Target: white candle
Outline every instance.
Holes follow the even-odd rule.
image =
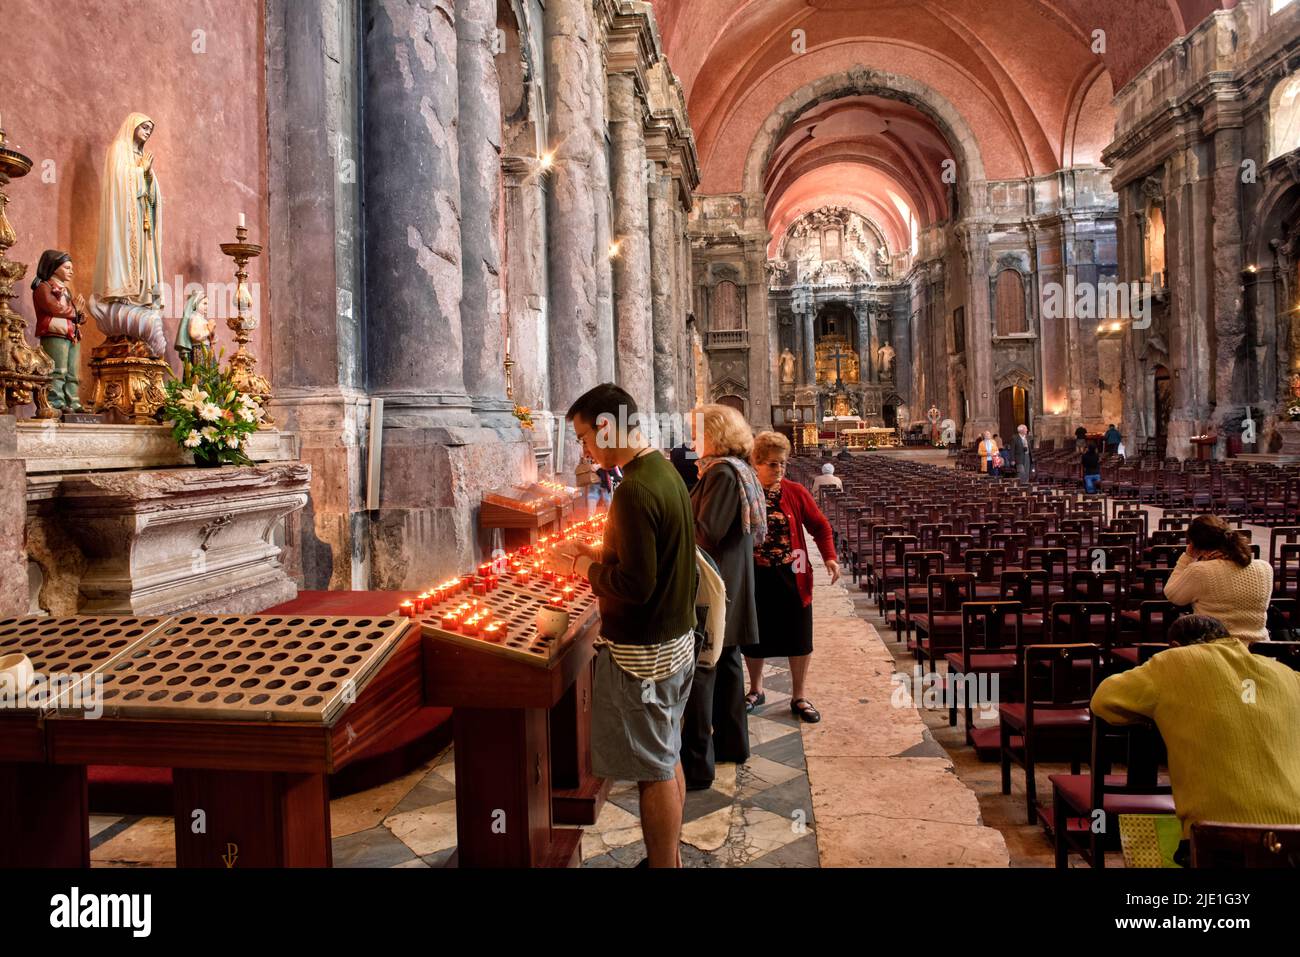
[[[506,354],[509,355],[510,351],[510,339],[507,335],[506,342]]]
[[[246,228],[246,219],[244,213],[240,213],[239,216],[238,226],[241,228]]]

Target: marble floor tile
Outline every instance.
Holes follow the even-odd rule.
[[[412,849],[383,827],[375,827],[335,839],[332,843],[334,866],[342,868],[391,867],[418,859]]]
[[[758,756],[753,756],[746,764],[738,769],[735,797],[740,800],[746,800],[775,785],[780,784],[802,774],[801,770]]]
[[[749,740],[751,749],[794,733],[795,729],[788,724],[776,722],[758,715],[751,714],[748,721]]]
[[[150,817],[142,818],[120,833],[91,851],[91,866],[124,866],[175,867],[174,821],[168,817]]]
[[[429,855],[456,845],[456,820],[454,799],[438,804],[392,815],[383,821],[383,826],[418,855]]]
[[[750,861],[744,866],[751,868],[782,868],[786,867],[805,868],[816,868],[820,866],[816,834],[809,833],[785,845]]]
[[[425,768],[419,768],[394,780],[370,789],[332,800],[330,804],[331,834],[336,838],[377,826],[392,813],[394,809],[421,781],[430,772]]]
[[[100,814],[89,814],[89,836],[92,840],[107,829],[119,823],[124,819],[124,815]]]

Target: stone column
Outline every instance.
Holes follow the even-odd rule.
[[[1242,149],[1242,131],[1239,127],[1219,128],[1214,137],[1215,165],[1213,177],[1214,190],[1212,216],[1213,278],[1213,320],[1216,342],[1213,398],[1215,402],[1214,429],[1223,447],[1223,424],[1228,420],[1234,424],[1240,419],[1248,402],[1245,363],[1255,364],[1256,356],[1245,354],[1246,325],[1242,277],[1241,217],[1239,208]]]
[[[613,230],[609,167],[609,150],[606,109],[606,78],[604,36],[607,25],[599,16],[592,21],[591,47],[588,55],[590,104],[587,114],[594,152],[591,168],[591,183],[595,199],[594,207],[595,227],[591,237],[595,272],[595,304],[597,379],[601,382],[615,381],[616,373],[616,351],[612,264],[609,253]]]
[[[547,280],[545,203],[546,195],[545,182],[534,159],[527,157],[506,157],[503,166],[504,175],[505,219],[506,307],[512,359],[515,363],[512,373],[515,401],[534,408],[545,408],[550,397],[549,348],[547,304]]]
[[[1169,421],[1166,455],[1186,459],[1194,454],[1189,439],[1206,426],[1209,383],[1213,362],[1208,335],[1212,305],[1205,277],[1215,273],[1201,227],[1211,218],[1213,173],[1210,169],[1207,143],[1197,142],[1173,155],[1169,176],[1172,187],[1166,195],[1167,264],[1172,281],[1170,289],[1169,351],[1174,405]]]
[[[674,239],[673,235],[674,213],[672,206],[672,181],[669,175],[656,165],[650,184],[649,207],[652,311],[654,350],[654,392],[656,409],[664,413],[676,411],[678,407],[676,374],[677,352],[680,347],[674,324]]]
[[[650,256],[645,142],[642,104],[637,94],[634,76],[625,72],[608,75],[614,203],[614,234],[620,250],[613,263],[617,352],[617,382],[633,396],[642,412],[653,413],[655,400],[653,355],[654,349],[651,309]]]
[[[796,326],[802,346],[800,367],[801,375],[800,385],[810,387],[815,385],[815,352],[814,333],[816,311],[813,297],[809,295],[802,299],[802,311],[796,311]]]
[[[266,7],[266,70],[270,209],[267,257],[271,347],[267,357],[275,398],[272,411],[281,428],[298,436],[301,459],[311,466],[311,495],[305,509],[287,518],[285,547],[308,589],[360,589],[368,587],[368,514],[364,509],[364,448],[369,425],[369,400],[365,390],[365,288],[361,274],[359,94],[355,80],[359,57],[355,0],[268,0]]]
[[[481,427],[466,390],[461,308],[463,286],[458,127],[460,117],[455,18],[449,0],[368,0],[365,42],[366,250],[369,378],[373,393],[385,400],[379,509],[372,514],[371,587],[390,590],[421,587],[480,559],[476,512],[483,490],[535,476],[533,454],[513,423],[500,431]]]
[[[455,0],[456,66],[459,114],[454,134],[459,154],[462,295],[460,304],[465,387],[478,410],[507,411],[503,361],[505,329],[500,272],[499,228],[501,179],[501,122],[500,83],[492,48],[496,37],[496,0]]]
[[[998,431],[997,397],[994,389],[992,351],[992,325],[990,307],[988,227],[977,222],[965,225],[965,246],[968,281],[966,342],[968,354],[968,395],[972,413],[966,424],[964,439],[968,443],[985,430]]]
[[[597,267],[592,239],[596,226],[595,202],[604,200],[595,194],[596,173],[592,165],[601,160],[593,142],[590,118],[596,108],[589,71],[592,43],[590,11],[584,0],[548,0],[545,10],[545,31],[547,74],[548,137],[555,154],[549,181],[547,219],[548,281],[551,295],[548,307],[550,406],[561,416],[578,396],[600,381],[598,354]],[[567,442],[567,465],[577,461],[577,451]]]
[[[366,240],[368,313],[375,318],[369,338],[369,369],[374,392],[396,402],[466,409],[461,320],[462,278],[458,136],[459,94],[456,67],[457,40],[450,0],[418,0],[412,3],[373,1],[366,5],[373,22],[365,37],[365,114],[367,221]]]

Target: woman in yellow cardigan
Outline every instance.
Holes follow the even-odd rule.
[[[1157,654],[1141,666],[1107,678],[1098,687],[1091,701],[1092,712],[1115,725],[1147,719],[1154,721],[1166,745],[1175,809],[1187,837],[1193,823],[1207,821],[1248,824],[1300,825],[1300,674],[1278,661],[1251,653],[1247,644],[1230,636],[1222,623],[1202,615],[1180,617],[1169,629],[1168,638],[1176,646]]]

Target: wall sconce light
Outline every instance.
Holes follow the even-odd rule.
[[[540,168],[544,171],[550,170],[554,162],[554,151],[548,151],[539,158]]]
[[[611,243],[608,249],[608,258],[612,260],[618,258],[621,250],[621,240],[611,242]]]

